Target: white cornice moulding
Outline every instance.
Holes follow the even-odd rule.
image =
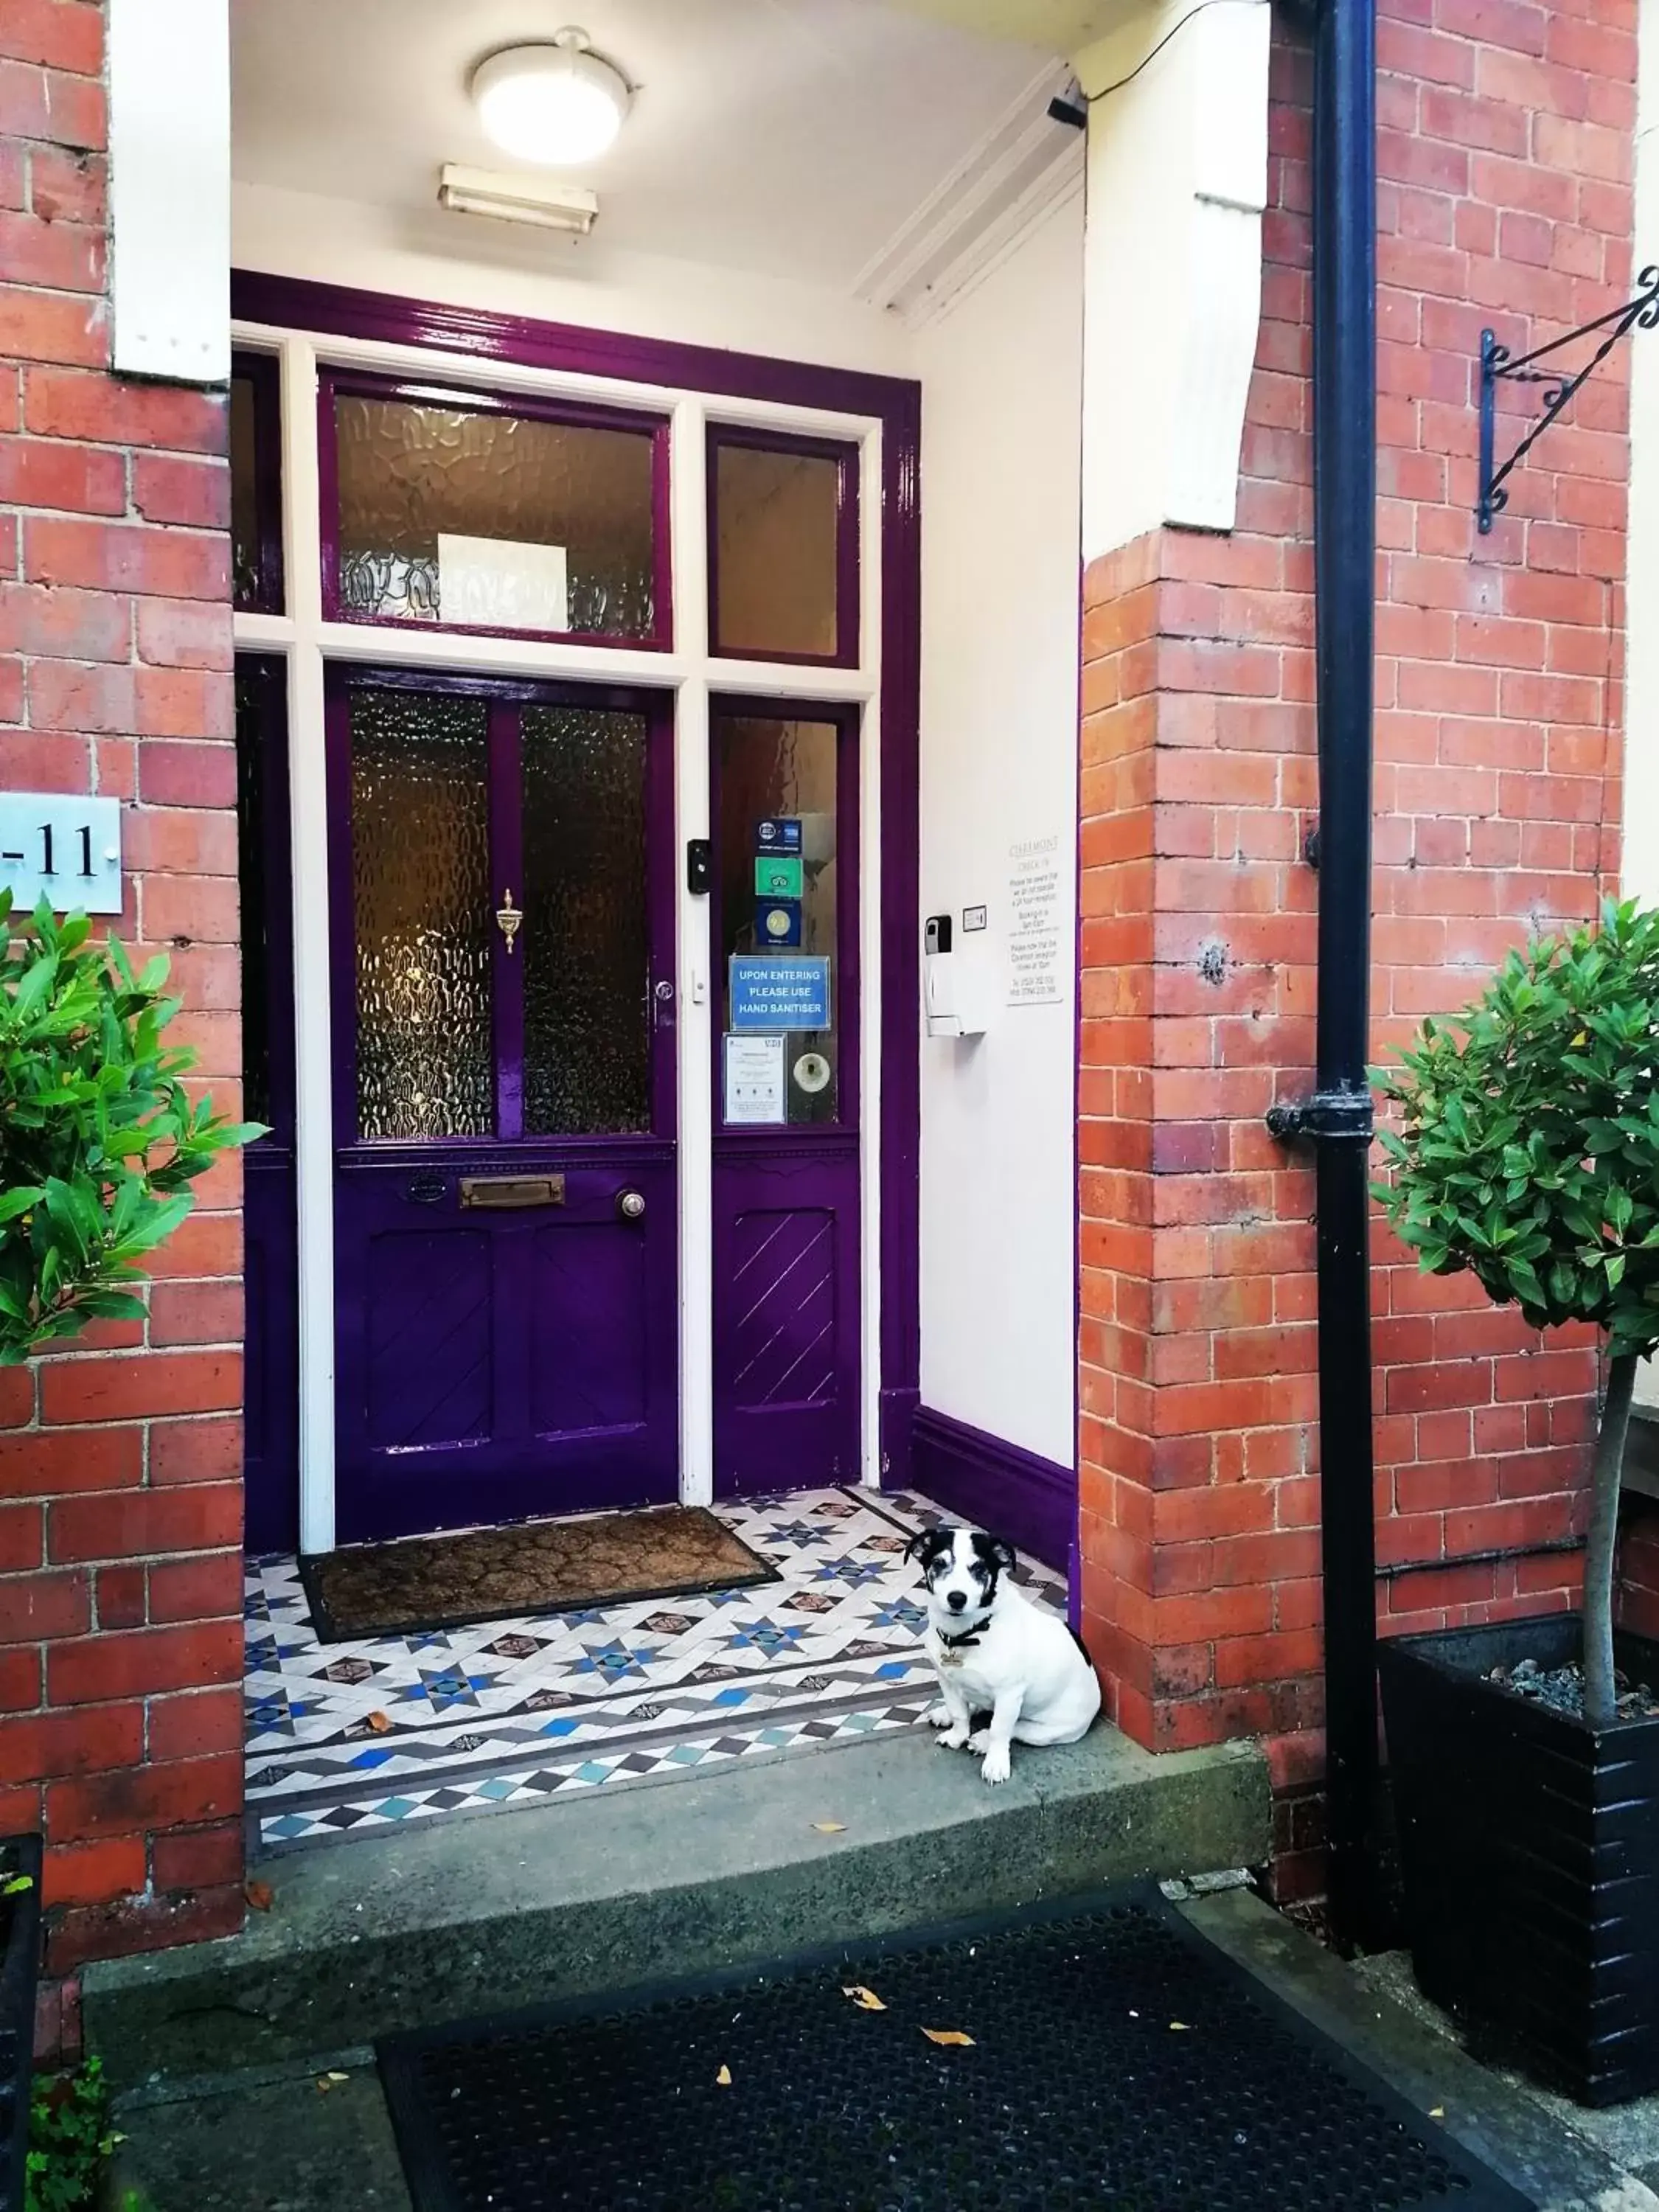
[[[1081,186],[1084,165],[1083,133],[1048,116],[1048,103],[1069,86],[1072,71],[1060,63],[1045,64],[984,134],[860,270],[852,286],[856,297],[896,313],[913,328],[929,323],[987,274],[1046,213]]]

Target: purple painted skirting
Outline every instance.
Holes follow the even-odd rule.
[[[1076,1472],[923,1406],[914,1416],[911,1485],[936,1503],[1006,1539],[1022,1552],[1060,1571],[1069,1571],[1075,1546],[1078,1494]]]
[[[920,519],[921,386],[915,381],[746,353],[562,325],[252,271],[232,270],[231,313],[242,322],[405,344],[424,344],[465,355],[872,416],[883,423],[881,788],[883,796],[880,1218],[881,1462],[884,1481],[897,1488],[910,1480],[911,1427],[919,1398],[920,907],[919,903]]]

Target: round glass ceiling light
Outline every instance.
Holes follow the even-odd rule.
[[[619,70],[592,52],[586,33],[574,27],[560,30],[550,43],[522,45],[489,56],[475,70],[471,87],[485,132],[504,152],[526,161],[567,168],[601,156],[616,139],[630,100],[630,88]]]

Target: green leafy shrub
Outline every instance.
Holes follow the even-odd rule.
[[[26,2170],[25,2212],[76,2212],[94,2203],[102,2172],[117,2140],[110,2129],[108,2094],[99,2058],[91,2056],[76,2072],[35,2080],[32,2094]]]
[[[1509,955],[1480,1000],[1457,1018],[1426,1021],[1419,1044],[1377,1080],[1382,1094],[1401,1108],[1401,1127],[1381,1133],[1395,1172],[1376,1191],[1395,1228],[1427,1273],[1472,1272],[1495,1304],[1513,1304],[1538,1328],[1584,1321],[1604,1331],[1611,1357],[1597,1442],[1585,1574],[1585,1709],[1590,1725],[1603,1728],[1615,1717],[1611,1595],[1620,1474],[1637,1362],[1659,1346],[1659,913],[1608,901],[1598,930],[1584,925]]]
[[[10,895],[0,896],[0,1364],[15,1365],[52,1340],[74,1336],[93,1318],[138,1316],[144,1308],[129,1285],[142,1278],[141,1260],[175,1229],[193,1204],[188,1187],[225,1150],[264,1133],[260,1126],[216,1117],[208,1099],[192,1104],[181,1080],[196,1064],[193,1052],[161,1041],[179,1003],[161,994],[169,963],[159,955],[136,978],[121,945],[93,942],[87,917],[75,914],[58,922],[43,901],[28,934],[9,936]]]

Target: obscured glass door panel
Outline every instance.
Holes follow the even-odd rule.
[[[853,585],[854,471],[848,454],[731,442],[715,432],[711,453],[714,489],[714,539],[711,580],[714,650],[720,653],[828,660],[854,657],[856,611]]]
[[[273,1114],[271,1054],[271,887],[267,863],[267,817],[274,795],[270,789],[270,748],[264,738],[273,684],[272,673],[258,662],[239,660],[234,677],[238,792],[237,811],[242,957],[241,1031],[243,1058],[243,1110],[247,1119],[271,1124]]]
[[[340,614],[358,619],[418,621],[453,627],[635,639],[654,638],[667,611],[657,604],[654,483],[656,435],[649,426],[636,428],[338,392],[334,404],[338,500],[337,592]]]
[[[228,410],[234,606],[239,611],[283,611],[279,367],[275,356],[239,353],[233,356]]]
[[[838,1023],[844,979],[838,971],[838,726],[831,721],[719,714],[715,720],[720,951],[727,1034],[764,1035],[734,1012],[734,1001],[756,971],[754,963],[822,963],[830,1021],[826,1026],[783,1029],[781,1110],[764,1115],[752,1100],[757,1119],[797,1123],[831,1123],[840,1119]],[[723,1121],[736,1127],[747,1113],[722,1086]]]
[[[238,609],[257,608],[261,604],[255,390],[251,377],[234,374],[229,388],[229,433],[231,473],[234,603]]]
[[[482,701],[442,694],[364,689],[351,702],[351,847],[356,994],[357,1120],[362,1138],[403,1140],[491,1134],[495,1125],[491,978],[495,905],[490,878],[488,708]]]
[[[525,1131],[531,1136],[642,1131],[650,1126],[651,951],[647,886],[647,724],[644,715],[619,710],[530,706],[521,722]]]

